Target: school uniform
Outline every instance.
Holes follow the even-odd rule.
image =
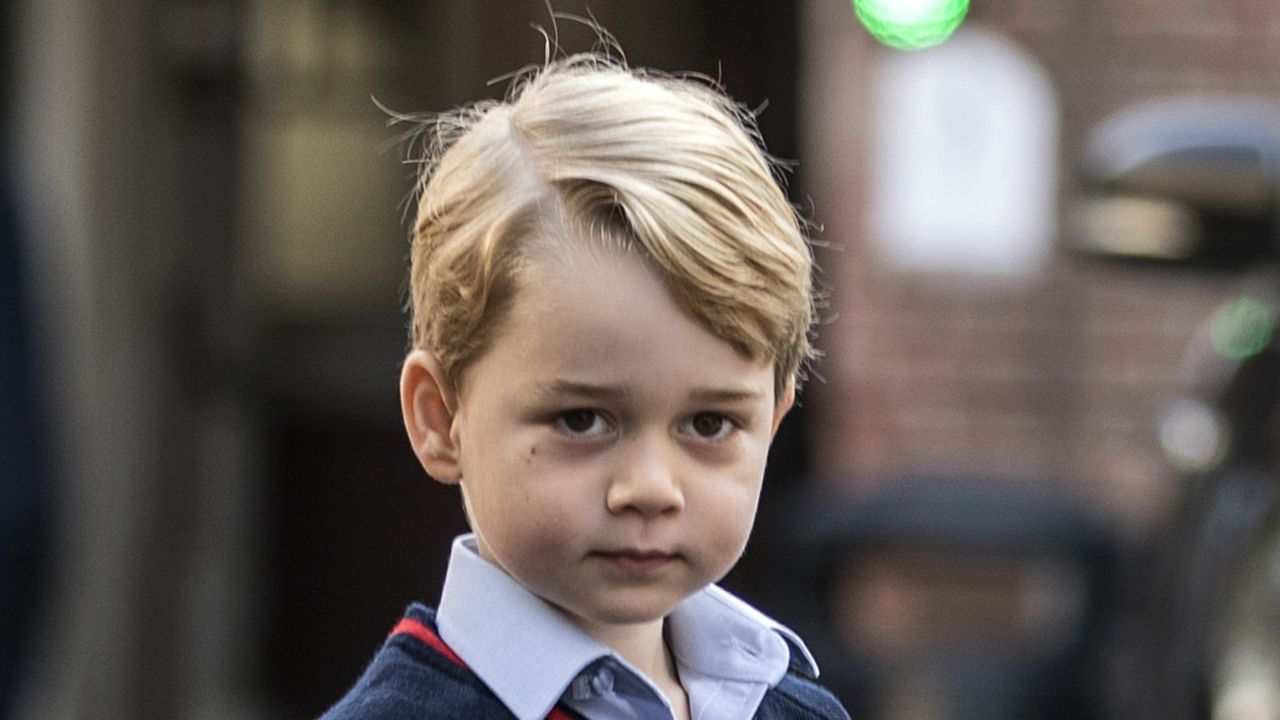
[[[669,720],[674,716],[665,697],[652,682],[613,651],[578,629],[564,615],[477,554],[473,534],[455,540],[438,611],[413,604],[352,690],[321,720],[500,720]],[[709,586],[682,601],[667,618],[667,639],[695,720],[809,720],[848,719],[837,700],[815,682],[819,670],[797,635],[719,587]]]

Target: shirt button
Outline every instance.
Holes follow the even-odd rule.
[[[591,688],[594,692],[602,695],[610,693],[613,691],[615,677],[613,673],[608,667],[601,667],[591,680]]]

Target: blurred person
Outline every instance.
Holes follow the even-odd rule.
[[[328,720],[363,718],[848,718],[838,701],[815,681],[819,669],[798,636],[715,584],[737,563],[754,522],[769,444],[793,401],[810,349],[813,308],[811,248],[759,142],[753,119],[711,83],[633,69],[603,52],[551,58],[517,79],[508,98],[425,118],[427,145],[411,253],[412,345],[400,374],[401,405],[410,443],[427,475],[459,488],[471,533],[455,539],[438,610],[412,604],[354,688],[324,716]]]
[[[3,168],[5,163],[0,162],[0,719],[9,716],[42,581],[48,511],[48,487],[43,470],[39,410],[32,387],[33,371],[22,243]]]

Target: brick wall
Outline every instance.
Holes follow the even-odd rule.
[[[1196,327],[1231,290],[1233,279],[1105,266],[1057,252],[1047,268],[1029,281],[999,283],[964,277],[906,275],[886,268],[867,239],[870,71],[888,52],[862,32],[847,3],[812,0],[804,5],[801,125],[804,188],[813,198],[824,241],[836,247],[819,252],[832,303],[820,340],[828,355],[807,395],[813,467],[832,482],[863,490],[905,472],[960,472],[1043,481],[1096,502],[1125,529],[1143,531],[1162,515],[1174,487],[1155,442],[1155,419],[1181,386],[1178,363]],[[1182,92],[1257,92],[1280,98],[1280,4],[1255,0],[976,0],[970,20],[1001,30],[1045,67],[1060,97],[1062,208],[1069,207],[1072,178],[1084,134],[1099,121],[1132,102]],[[1072,231],[1064,221],[1058,236]]]

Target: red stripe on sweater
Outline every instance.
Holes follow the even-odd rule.
[[[466,668],[466,663],[448,647],[440,637],[429,627],[420,621],[406,617],[399,621],[388,636],[407,634],[426,644],[459,666]],[[548,715],[546,720],[573,720],[572,716],[555,706]]]
[[[415,619],[406,617],[401,620],[393,629],[389,635],[407,634],[412,636],[428,645],[461,667],[467,667],[466,663],[452,651],[436,633],[423,623]]]

